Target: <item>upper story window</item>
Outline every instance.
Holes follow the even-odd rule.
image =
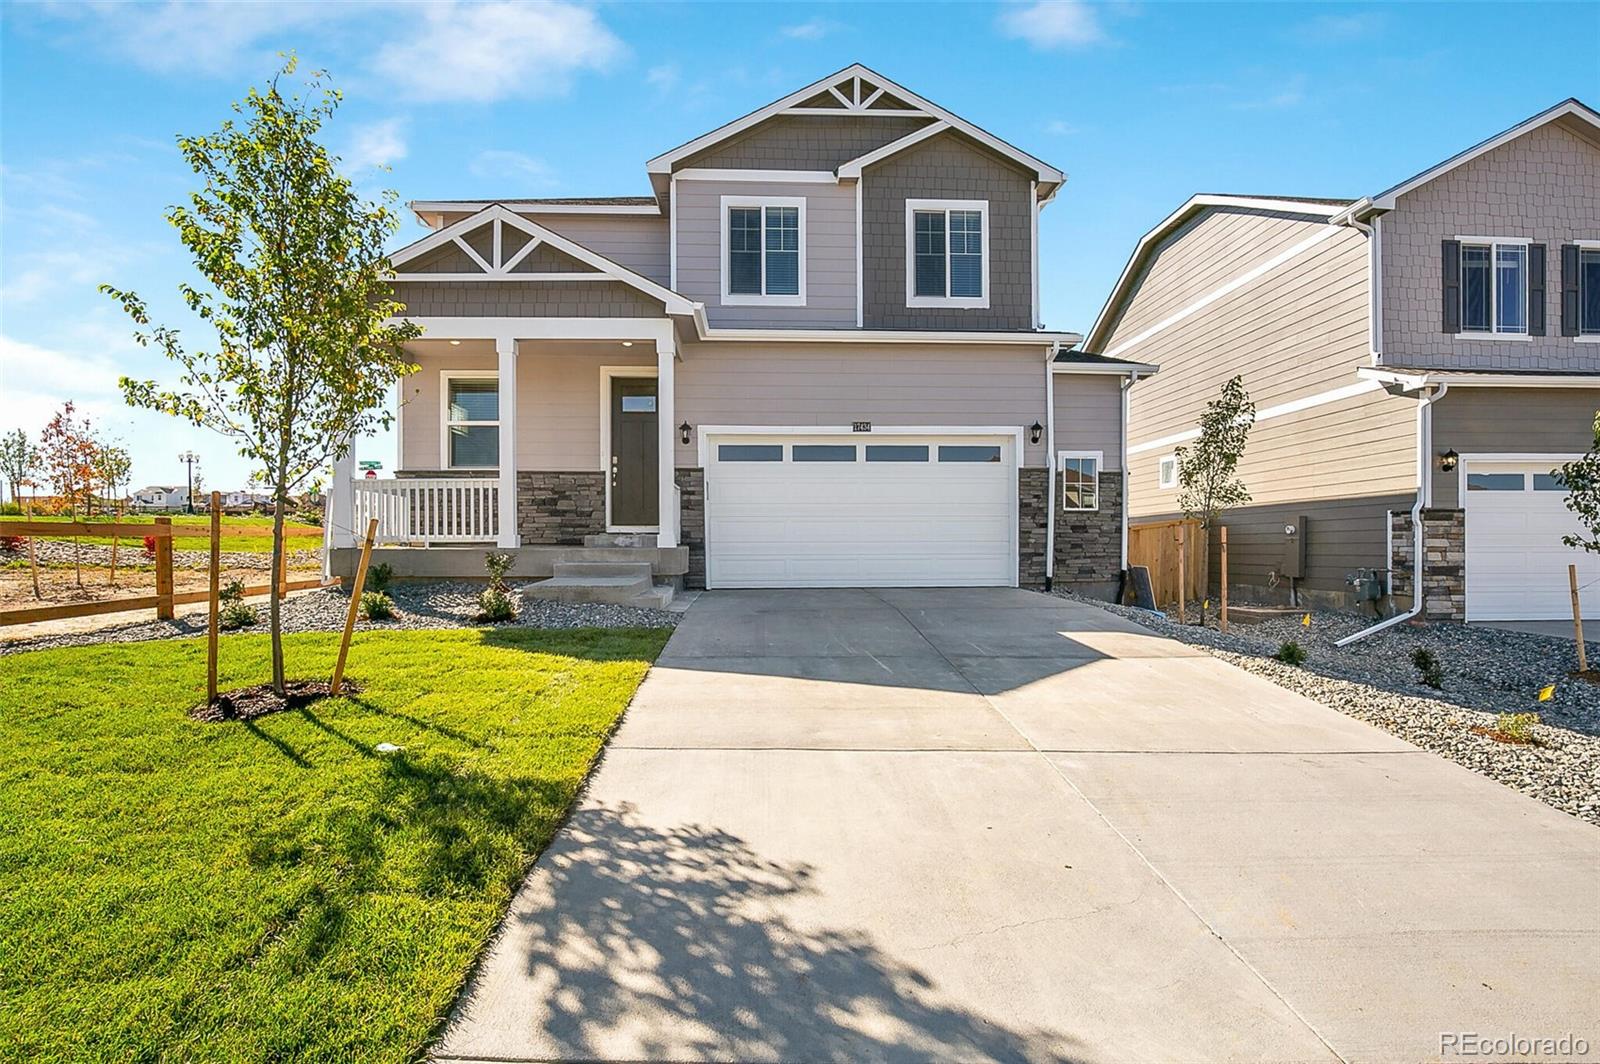
[[[497,373],[479,371],[459,374],[446,372],[442,376],[443,432],[441,461],[444,468],[497,468],[499,461],[499,410]]]
[[[1545,245],[1514,237],[1460,237],[1444,241],[1444,331],[1465,338],[1523,339],[1545,335]]]
[[[756,304],[805,305],[805,199],[793,198],[725,196],[721,198],[723,221],[723,304]]]
[[[988,308],[989,304],[988,201],[927,200],[907,199],[906,204],[907,270],[906,287],[908,307]]]
[[[1563,332],[1570,335],[1600,339],[1600,241],[1586,241],[1572,247],[1571,252],[1564,251],[1564,256],[1574,260],[1575,281],[1566,283],[1566,287],[1576,290],[1575,329],[1564,328]]]

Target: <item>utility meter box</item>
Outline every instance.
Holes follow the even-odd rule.
[[[1297,579],[1305,576],[1306,544],[1308,529],[1308,520],[1304,515],[1285,521],[1283,528],[1283,545],[1282,558],[1279,570],[1282,576]]]

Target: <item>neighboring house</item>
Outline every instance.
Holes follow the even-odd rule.
[[[1600,559],[1564,547],[1560,537],[1578,527],[1550,470],[1589,448],[1600,395],[1600,114],[1570,99],[1379,194],[1353,201],[1262,196],[1196,195],[1140,241],[1083,347],[1119,359],[1161,363],[1162,375],[1132,391],[1129,431],[1131,512],[1136,518],[1171,515],[1178,509],[1174,449],[1194,438],[1197,415],[1227,377],[1241,373],[1258,411],[1241,471],[1253,503],[1229,514],[1231,582],[1282,597],[1295,589],[1350,600],[1349,575],[1361,569],[1394,569],[1394,609],[1411,608],[1412,509],[1423,508],[1426,610],[1431,617],[1478,620],[1569,616],[1568,563],[1579,564],[1587,610],[1600,608]]]
[[[235,490],[221,493],[221,507],[224,511],[241,513],[270,508],[273,499],[269,493],[241,490]],[[200,501],[205,508],[209,508],[210,497],[208,492]]]
[[[345,548],[375,515],[386,543],[474,543],[521,549],[519,571],[535,575],[600,557],[571,549],[649,545],[656,575],[714,587],[983,585],[1041,587],[1051,580],[1109,594],[1122,570],[1122,385],[1153,366],[1059,354],[1081,338],[1040,323],[1037,218],[1063,185],[1063,172],[864,67],[854,65],[648,161],[649,197],[413,202],[413,211],[436,232],[392,255],[396,295],[426,334],[408,350],[421,370],[403,382],[396,477],[353,481],[348,460],[333,481],[329,541]],[[469,569],[445,552],[395,552],[397,566]]]
[[[182,486],[146,486],[131,493],[130,508],[137,511],[154,511],[177,510],[186,508],[188,500],[188,490]]]

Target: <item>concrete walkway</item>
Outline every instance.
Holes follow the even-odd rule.
[[[1587,1052],[1513,1052],[1502,1056],[1600,1059],[1600,831],[1370,727],[1097,609],[1015,590],[712,592],[696,601],[638,694],[586,797],[528,878],[435,1052],[448,1060],[1060,1061],[1457,1060],[1441,1036],[1584,1038]]]

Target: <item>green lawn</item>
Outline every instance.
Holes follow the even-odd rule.
[[[506,905],[513,885],[552,834],[600,748],[669,634],[664,630],[487,631],[369,633],[356,637],[349,669],[363,693],[249,723],[198,724],[184,715],[204,686],[204,642],[185,640],[39,651],[0,660],[0,1059],[404,1061],[419,1053]],[[223,687],[263,682],[269,676],[265,636],[230,636],[221,645]],[[330,674],[337,637],[317,634],[286,638],[292,677]],[[384,741],[404,748],[398,755],[376,752]]]
[[[222,520],[221,549],[225,551],[270,554],[272,541],[270,535],[229,535],[229,529],[250,528],[271,529],[271,516],[223,515]],[[289,535],[289,550],[314,550],[321,546],[321,530],[315,526],[291,521],[285,524],[292,529],[315,529],[316,535]],[[175,550],[209,550],[209,535],[196,536],[176,536],[173,541]],[[209,526],[209,515],[201,514],[178,514],[169,515],[173,524],[181,526]],[[119,523],[134,525],[152,525],[155,517],[147,515],[125,515],[117,519]],[[15,520],[65,522],[72,520],[66,516],[47,516],[25,517],[11,515],[0,520]],[[142,542],[138,539],[121,539],[122,548],[142,557]],[[110,545],[111,537],[80,537],[82,543]],[[79,519],[90,522],[110,522],[112,516],[97,514]]]

